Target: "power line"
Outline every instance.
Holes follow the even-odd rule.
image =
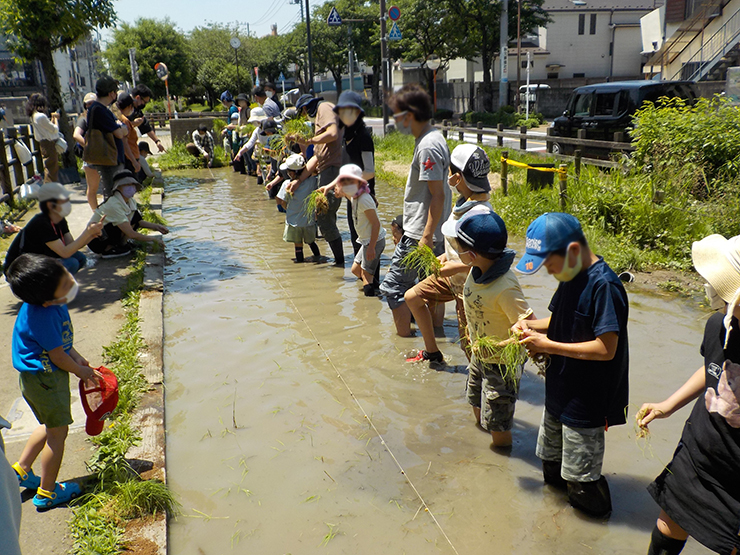
[[[274,15],[282,6],[282,0],[275,0],[275,1],[260,19],[252,24],[255,25],[260,25],[270,20]]]

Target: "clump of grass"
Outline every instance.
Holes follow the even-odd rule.
[[[124,531],[123,527],[111,519],[109,508],[113,497],[108,493],[102,492],[86,495],[75,502],[78,506],[74,510],[72,518],[70,522],[73,541],[72,553],[79,554],[116,554],[121,552]]]
[[[473,354],[477,359],[484,363],[497,364],[503,371],[503,376],[506,381],[510,381],[516,383],[520,377],[520,370],[527,359],[526,353],[519,343],[516,336],[512,336],[504,340],[498,338],[487,336],[480,336],[470,343],[470,347]]]
[[[168,150],[155,158],[156,162],[161,171],[194,168],[200,168],[203,164],[203,157],[197,158],[190,154],[185,147],[185,143],[177,140]],[[226,156],[223,147],[217,145],[214,149],[214,158],[211,167],[216,168],[227,165]]]
[[[238,128],[239,135],[242,137],[251,137],[252,133],[254,132],[255,126],[251,124],[247,124],[239,127]]]
[[[315,215],[323,215],[327,213],[329,208],[328,201],[325,195],[319,190],[314,190],[306,199],[304,203],[304,211],[307,217],[311,218]]]
[[[648,440],[650,436],[650,432],[647,425],[643,426],[639,424],[647,413],[647,408],[641,408],[636,415],[635,420],[635,434],[637,439],[644,439]]]
[[[127,520],[165,513],[172,514],[179,512],[180,505],[165,484],[158,480],[143,480],[136,479],[123,482],[117,482],[111,490],[114,496],[113,503],[117,516]]]
[[[427,245],[420,244],[401,260],[401,265],[408,270],[416,271],[420,277],[424,277],[434,275],[438,277],[442,267],[442,264],[432,250]]]

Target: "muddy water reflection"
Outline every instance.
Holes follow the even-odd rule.
[[[450,305],[442,348],[453,366],[445,373],[404,364],[403,354],[421,345],[420,339],[395,338],[390,312],[379,300],[364,298],[349,271],[291,263],[292,247],[281,240],[283,221],[258,187],[227,171],[214,171],[214,178],[202,173],[179,174],[169,180],[164,212],[174,230],[168,239],[165,307],[168,468],[169,482],[182,499],[185,514],[171,528],[171,553],[218,555],[231,552],[264,555],[291,553],[421,554],[453,551],[385,451],[312,337],[311,328],[366,410],[460,554],[519,553],[645,553],[657,508],[643,489],[669,459],[689,410],[653,425],[652,452],[644,455],[630,425],[610,429],[604,469],[611,485],[615,512],[607,524],[586,519],[571,510],[560,493],[543,486],[534,448],[544,393],[543,381],[530,371],[523,379],[510,457],[490,451],[488,436],[475,428],[464,398],[464,358],[456,343],[456,327]],[[683,302],[631,292],[632,414],[643,401],[662,399],[682,383],[701,362],[697,351],[705,317]],[[555,284],[553,279],[539,275],[521,280],[537,314],[544,314]],[[400,191],[379,186],[381,218],[387,229],[399,206]],[[705,553],[696,543],[690,543],[685,553]]]

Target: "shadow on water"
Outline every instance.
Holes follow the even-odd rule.
[[[168,291],[175,292],[201,292],[213,289],[217,287],[216,283],[230,280],[249,271],[248,267],[222,242],[202,239],[196,240],[190,240],[174,237],[167,241],[167,262],[165,270]]]

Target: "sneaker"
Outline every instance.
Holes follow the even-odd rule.
[[[39,487],[32,501],[38,511],[43,511],[66,503],[80,496],[82,492],[78,484],[71,482],[57,483],[53,492],[49,492]]]
[[[437,364],[444,363],[444,358],[440,350],[435,353],[430,353],[424,350],[416,352],[418,353],[414,356],[410,356],[406,358],[406,362],[410,363],[414,363],[426,361],[430,362],[430,368],[433,363]]]
[[[121,245],[114,248],[105,252],[100,257],[104,259],[109,259],[131,255],[133,249],[127,244],[125,245]]]
[[[20,466],[17,462],[11,466],[15,471],[18,478],[19,486],[25,488],[35,490],[39,488],[41,483],[40,477],[36,476],[32,469],[27,474]]]

